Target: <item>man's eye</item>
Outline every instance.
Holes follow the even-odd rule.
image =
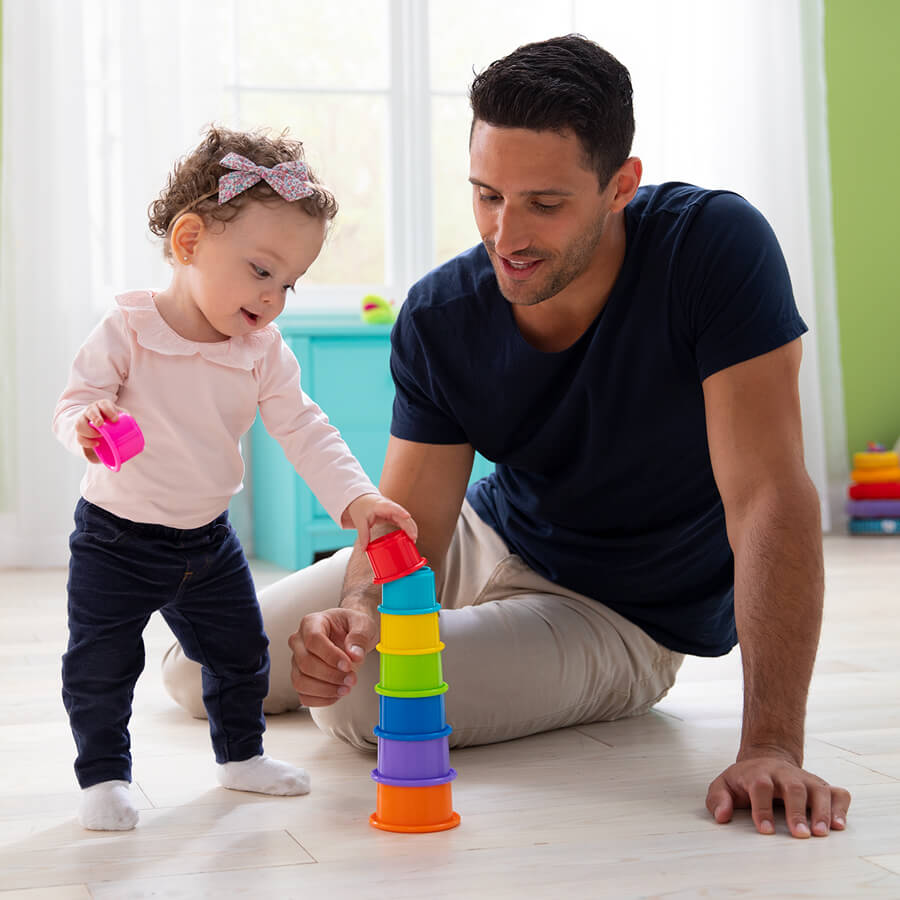
[[[251,264],[252,269],[257,276],[261,278],[269,277],[270,273],[266,270],[254,264]]]
[[[497,195],[479,194],[478,199],[483,202],[488,203],[497,201],[499,198]]]
[[[534,206],[542,212],[548,212],[556,210],[560,208],[563,204],[546,204],[535,201]]]

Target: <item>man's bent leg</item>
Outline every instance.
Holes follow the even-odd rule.
[[[448,682],[447,719],[454,729],[449,742],[455,747],[506,740],[546,730],[640,714],[663,697],[672,684],[683,657],[662,647],[638,628],[599,603],[555,585],[533,572],[517,557],[509,554],[499,537],[465,504],[447,559],[447,573],[439,594],[441,639],[447,644],[442,656],[444,676]],[[268,587],[259,597],[272,649],[272,677],[265,712],[281,712],[299,705],[290,683],[290,650],[286,642],[306,613],[338,605],[349,549]],[[311,711],[319,728],[358,747],[374,749],[378,707],[374,686],[379,678],[379,655],[373,651],[359,670],[356,687],[336,704]],[[167,654],[163,671],[170,694],[194,714],[203,717],[199,668],[184,658],[176,644]]]
[[[671,688],[684,656],[664,648],[636,626],[598,602],[555,585],[533,571],[515,555],[502,562],[475,605],[446,612],[442,617],[442,638],[446,644],[444,673],[449,686],[446,703],[448,723],[452,725],[451,746],[458,747],[503,741],[553,729],[643,714]]]
[[[269,690],[262,708],[267,715],[297,709],[301,704],[291,684],[291,651],[287,641],[306,614],[338,606],[350,548],[345,548],[324,560],[289,575],[260,592],[259,599],[265,630],[269,640],[270,665]],[[197,718],[206,718],[206,713],[202,699],[201,666],[185,656],[177,641],[167,651],[162,663],[163,680],[167,690],[174,700]]]
[[[447,575],[441,595],[440,632],[446,647],[442,655],[443,674],[450,687],[446,697],[447,721],[453,728],[449,745],[456,747],[507,740],[551,729],[642,714],[667,693],[684,658],[654,642],[646,633],[600,603],[549,582],[507,551],[501,540],[466,504],[447,559]],[[378,705],[374,687],[379,677],[379,656],[373,651],[358,672],[358,683],[348,695],[332,706],[311,711],[319,728],[360,748],[374,749],[376,741],[372,730],[377,723]]]
[[[645,632],[597,602],[557,588],[533,572],[514,555],[499,564],[476,604],[442,610],[439,617],[441,637],[446,646],[442,654],[442,672],[450,688],[445,695],[447,721],[452,727],[451,748],[497,742],[564,727],[643,714],[670,690],[683,657],[654,642]],[[379,678],[379,654],[371,652],[358,673],[358,683],[349,694],[333,705],[310,711],[320,729],[362,749],[375,749],[374,726],[378,724],[378,698],[373,689]]]

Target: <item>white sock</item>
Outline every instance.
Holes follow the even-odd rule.
[[[90,830],[107,831],[121,831],[133,829],[138,822],[139,813],[132,801],[128,782],[120,780],[112,780],[93,785],[82,790],[78,814],[78,819],[83,827]]]
[[[310,778],[305,770],[271,758],[265,755],[259,755],[246,760],[219,764],[217,774],[219,782],[224,788],[277,795],[297,795],[309,793],[310,787]]]

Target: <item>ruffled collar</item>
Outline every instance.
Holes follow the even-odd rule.
[[[216,342],[197,342],[186,339],[175,332],[164,320],[157,309],[151,291],[135,291],[119,295],[115,298],[128,326],[134,333],[139,344],[150,351],[172,356],[190,356],[199,355],[211,362],[238,369],[252,370],[256,362],[265,355],[280,334],[274,322],[257,331]]]

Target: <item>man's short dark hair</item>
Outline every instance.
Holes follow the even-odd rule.
[[[507,56],[493,62],[473,80],[469,94],[473,117],[472,127],[478,120],[493,126],[560,132],[571,130],[580,140],[589,164],[597,173],[601,188],[605,187],[614,173],[628,158],[634,133],[631,80],[627,69],[607,51],[581,35],[570,34],[521,46]]]

